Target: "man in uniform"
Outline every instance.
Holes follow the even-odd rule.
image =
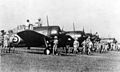
[[[89,40],[88,52],[89,55],[91,52],[92,46],[93,48],[93,43],[90,41]]]
[[[86,41],[85,39],[82,43],[82,48],[83,46],[82,53],[85,54],[86,52]]]
[[[58,38],[57,36],[54,37],[54,41],[53,44],[54,42],[53,49],[53,55],[57,53],[57,50]]]
[[[8,42],[9,38],[7,34],[5,33],[4,37],[4,41],[3,44],[4,42],[3,48],[6,49],[7,49],[8,45]],[[7,52],[7,51],[6,50],[6,52]]]
[[[90,36],[89,36],[86,41],[87,45],[87,54],[89,55],[91,53],[91,49],[93,45],[90,39]]]
[[[30,25],[29,21],[30,23],[29,19],[26,20],[25,29],[29,29],[29,23]]]
[[[77,40],[79,39],[75,38],[75,40],[73,44],[74,49],[74,53],[77,53],[78,51],[79,46],[79,42]]]
[[[43,26],[42,25],[42,21],[40,17],[38,20],[38,22],[34,23],[39,27]]]

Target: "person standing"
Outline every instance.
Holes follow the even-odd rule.
[[[86,52],[86,41],[85,39],[82,43],[82,48],[83,46],[82,53],[85,54]]]
[[[91,41],[91,39],[88,44],[88,56],[91,52],[91,51],[93,44]]]
[[[88,56],[91,52],[91,49],[93,45],[90,39],[90,35],[86,40],[87,50],[87,51]]]
[[[99,52],[100,46],[100,41],[98,41],[96,47],[96,52]]]
[[[53,49],[53,55],[56,54],[57,54],[57,49],[58,41],[58,37],[56,35],[54,38],[53,44],[54,42]]]
[[[38,20],[38,22],[34,23],[38,26],[36,27],[42,27],[42,21],[40,17]]]
[[[107,52],[108,47],[108,43],[106,44],[105,45],[104,52]]]
[[[2,42],[2,49],[4,46],[4,35],[2,35],[1,44]]]
[[[8,42],[9,38],[7,34],[5,32],[4,39],[4,43],[3,41],[4,44],[3,48],[6,49],[7,49],[8,46]],[[7,52],[7,51],[6,50],[6,52]]]
[[[69,49],[70,46],[71,38],[68,38],[68,40],[66,44],[66,54],[70,52],[70,47]]]
[[[25,29],[29,29],[29,23],[30,25],[29,21],[30,23],[29,19],[26,20]]]
[[[79,39],[75,38],[73,45],[74,49],[74,53],[77,53],[78,51],[79,46],[79,42],[77,40]]]
[[[1,30],[1,34],[2,40],[1,38],[2,42],[2,49],[4,46],[4,37],[5,31],[3,30]]]

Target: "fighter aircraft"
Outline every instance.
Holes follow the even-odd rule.
[[[73,31],[68,31],[64,32],[67,33],[65,34],[71,37],[72,38],[71,41],[67,41],[70,43],[67,43],[71,46],[69,47],[73,47],[73,43],[75,38],[77,38],[79,42],[79,46],[81,47],[82,46],[81,43],[85,40],[86,36],[85,38],[84,26],[83,29],[83,31],[76,31],[75,28],[74,21],[73,23]]]
[[[46,54],[50,53],[52,51],[52,47],[54,38],[54,36],[58,36],[58,40],[59,38],[58,43],[58,47],[65,47],[69,37],[71,40],[72,38],[64,34],[66,33],[62,32],[59,26],[42,26],[40,27],[33,27],[33,30],[26,30],[19,32],[18,33],[14,35],[13,42],[11,42],[15,44],[14,45],[18,46],[19,45],[20,47],[21,44],[25,44],[23,45],[28,47],[29,50],[31,46],[32,47],[45,47],[46,48],[45,51]]]
[[[26,21],[30,24],[29,25],[30,30],[27,30],[21,31],[14,35],[13,36],[11,44],[15,46],[21,46],[19,45],[23,46],[27,46],[29,50],[31,46],[32,47],[45,47],[45,53],[48,53],[46,52],[51,53],[49,52],[53,50],[51,50],[53,45],[54,36],[58,36],[58,47],[65,47],[67,42],[68,38],[70,38],[69,36],[65,35],[65,33],[61,31],[60,27],[58,26],[49,26],[48,15],[47,18],[47,26],[42,26],[41,21],[40,23],[41,19],[38,19],[38,22],[35,24],[38,24],[38,26],[33,27],[33,25],[29,23],[29,20]]]
[[[80,48],[82,45],[81,44],[85,39],[85,33],[82,31],[67,31],[66,34],[67,35],[71,37],[72,37],[72,39],[69,43],[70,47],[73,47],[73,43],[75,38],[77,38],[79,42]]]
[[[73,41],[74,41],[73,35],[77,37],[80,43],[82,42],[83,38],[82,38],[84,34],[83,32],[79,31],[70,31],[66,32],[61,30],[59,26],[49,26],[49,24],[48,24],[49,22],[47,22],[48,26],[41,26],[31,27],[33,28],[29,27],[33,30],[26,30],[18,32],[15,36],[14,34],[13,43],[18,46],[23,45],[28,47],[29,50],[31,46],[32,47],[44,47],[46,48],[45,53],[49,52],[49,54],[53,45],[54,36],[58,36],[58,47],[66,47],[67,44],[70,44],[71,46],[73,45]]]
[[[43,26],[41,27],[34,27],[34,29],[33,30],[48,37],[50,40],[53,40],[54,36],[58,36],[58,40],[59,38],[58,43],[59,41],[58,47],[62,47],[60,46],[65,47],[67,42],[68,38],[72,38],[64,34],[66,33],[62,31],[59,26]]]
[[[98,35],[90,33],[86,33],[86,37],[90,36],[90,40],[94,43],[94,42],[99,41],[101,40]]]

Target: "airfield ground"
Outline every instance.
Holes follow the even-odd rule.
[[[83,55],[79,54],[79,55],[72,54],[60,56],[47,55],[34,53],[34,54],[32,53],[22,52],[22,49],[19,49],[17,50],[13,53],[0,53],[0,72],[120,72],[120,52],[116,51],[111,51],[107,53],[101,53],[103,54],[96,53],[92,53],[94,54],[89,56],[87,55]]]

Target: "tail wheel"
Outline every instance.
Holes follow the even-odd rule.
[[[49,55],[50,54],[50,50],[48,49],[46,49],[45,52],[46,55]]]

